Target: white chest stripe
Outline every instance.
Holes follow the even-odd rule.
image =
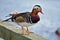
[[[31,16],[30,17],[30,23],[32,23]]]

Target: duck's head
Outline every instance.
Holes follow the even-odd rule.
[[[41,12],[39,13],[43,14],[42,9],[40,5],[35,5],[33,8],[34,12]]]

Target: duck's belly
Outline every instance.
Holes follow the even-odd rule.
[[[22,22],[20,23],[16,23],[20,26],[26,26],[24,27],[29,26],[31,26],[35,24],[35,23],[30,24],[32,23]]]

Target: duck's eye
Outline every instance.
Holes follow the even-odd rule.
[[[37,7],[37,9],[38,9],[38,8]]]

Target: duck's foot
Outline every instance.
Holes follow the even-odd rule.
[[[29,33],[28,32],[24,32],[24,35],[28,35]]]
[[[34,32],[30,30],[27,32],[32,33]]]
[[[28,35],[30,33],[26,32],[22,32],[23,35]]]
[[[25,34],[23,35],[27,35],[34,32],[30,31],[27,31],[23,33]]]
[[[23,25],[22,28],[22,34],[25,34]]]

